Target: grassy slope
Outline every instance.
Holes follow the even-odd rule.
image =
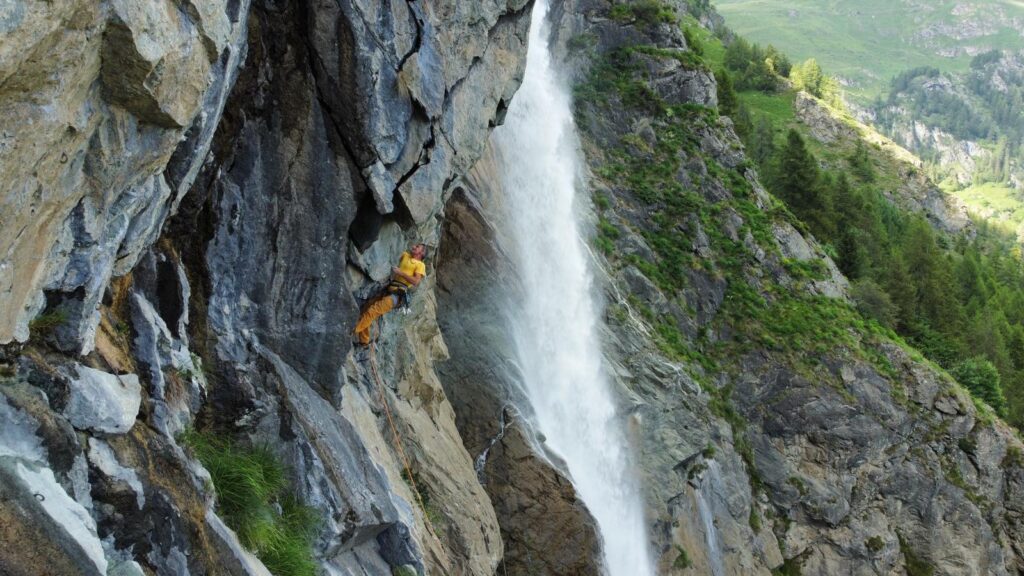
[[[768,93],[752,90],[737,93],[739,100],[752,114],[755,119],[766,118],[777,133],[783,133],[790,127],[795,128],[801,132],[816,155],[830,162],[838,162],[853,150],[853,142],[840,142],[826,147],[809,135],[806,126],[797,121],[795,106],[796,92],[791,90],[777,93]],[[915,156],[869,126],[862,124],[843,112],[834,112],[854,128],[868,144],[873,163],[879,170],[876,181],[880,185],[888,185],[893,189],[898,188],[901,179],[897,165],[901,162],[916,164],[920,162]],[[725,48],[720,40],[704,29],[699,27],[693,19],[687,18],[683,21],[699,39],[704,53],[703,58],[712,69],[721,69],[724,65]]]
[[[887,89],[889,79],[900,72],[917,66],[930,65],[949,71],[966,70],[974,52],[995,48],[1024,48],[1024,38],[1014,26],[1013,18],[1024,20],[1024,2],[1013,0],[972,0],[968,2],[949,0],[861,0],[854,2],[843,0],[715,0],[715,6],[726,19],[727,25],[750,40],[765,44],[771,43],[786,52],[797,62],[814,56],[829,72],[854,82],[845,89],[858,100],[869,100]],[[986,30],[994,34],[972,38],[958,39],[945,35],[924,39],[919,35],[931,25],[948,25],[950,30],[961,30],[964,17],[987,25]],[[970,4],[974,12],[969,16],[953,15],[953,9],[959,4]],[[940,51],[963,48],[957,58],[942,56]]]
[[[716,0],[716,7],[725,16],[727,25],[749,39],[764,44],[773,44],[789,54],[795,62],[814,56],[828,72],[854,81],[856,85],[844,87],[854,100],[867,101],[887,91],[889,78],[911,67],[930,65],[949,71],[966,70],[972,56],[965,54],[955,59],[937,55],[939,49],[958,47],[1021,49],[1024,45],[1024,35],[1012,27],[1011,17],[1024,20],[1024,0],[974,0],[970,2],[983,20],[995,18],[997,8],[1008,18],[999,19],[998,33],[988,36],[958,41],[947,37],[934,40],[931,45],[911,37],[929,24],[944,23],[958,26],[960,19],[951,12],[958,2],[943,0],[930,0],[924,4],[933,7],[929,12],[918,9],[921,3],[910,0],[866,0],[856,3],[828,0]],[[942,187],[965,204],[970,212],[1024,235],[1024,199],[1007,185],[989,183],[960,190],[950,186]],[[776,123],[789,124],[784,103],[777,95],[741,94],[742,101],[751,109],[767,115]]]
[[[1000,224],[1017,233],[1019,237],[1024,237],[1024,199],[1019,191],[1005,184],[995,183],[985,183],[958,190],[954,187],[943,185],[943,189],[952,194],[964,203],[970,211],[990,221]]]

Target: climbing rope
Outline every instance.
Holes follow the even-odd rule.
[[[383,407],[393,435],[395,446],[405,468],[408,480],[418,502],[423,516],[423,522],[429,532],[436,540],[441,541],[434,530],[421,495],[408,458],[405,453],[401,439],[386,398],[383,381],[380,377],[377,366],[374,343],[372,339],[369,346],[369,355],[371,370],[378,387],[380,402]]]

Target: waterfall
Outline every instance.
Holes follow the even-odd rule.
[[[696,492],[696,496],[699,514],[704,527],[705,539],[708,552],[708,558],[712,576],[724,576],[725,572],[722,558],[721,549],[718,539],[717,529],[714,523],[714,516],[710,505],[705,494],[705,490],[711,490],[715,484],[721,482],[718,462],[712,459],[708,464],[708,470],[699,488]]]
[[[509,109],[505,124],[494,133],[508,215],[502,220],[523,288],[522,298],[509,313],[525,390],[537,428],[545,436],[547,447],[564,459],[579,495],[597,521],[603,545],[605,565],[610,576],[646,576],[653,575],[640,490],[631,468],[623,424],[603,363],[599,334],[600,311],[593,294],[592,262],[580,232],[576,191],[581,161],[568,90],[554,68],[547,41],[547,2],[539,0],[533,10],[525,78]]]

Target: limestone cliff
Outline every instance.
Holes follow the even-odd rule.
[[[448,1],[276,0],[0,0],[0,112],[0,408],[0,572],[7,574],[267,574],[267,569],[226,524],[209,474],[185,440],[195,429],[266,449],[285,465],[289,491],[317,512],[314,559],[323,574],[599,574],[600,538],[564,467],[532,427],[513,364],[510,337],[493,315],[520,286],[497,227],[503,196],[488,133],[499,123],[523,75],[530,0]],[[642,477],[659,573],[768,574],[773,570],[883,575],[926,564],[937,574],[1011,574],[1024,570],[1024,459],[1016,436],[918,355],[868,326],[845,303],[846,282],[814,240],[765,192],[725,117],[718,116],[715,78],[690,51],[677,20],[690,10],[705,24],[716,19],[700,2],[641,3],[625,10],[605,0],[566,0],[554,5],[551,41],[576,85],[577,117],[589,169],[595,253],[607,306],[603,337]],[[427,281],[416,291],[409,314],[388,316],[372,353],[351,350],[350,334],[360,302],[381,287],[399,253],[414,239],[431,244]]]
[[[193,428],[218,431],[243,443],[269,446],[286,465],[296,496],[320,514],[315,552],[323,571],[341,574],[383,574],[400,567],[433,573],[491,574],[503,553],[493,509],[474,472],[431,364],[447,354],[434,320],[432,288],[414,302],[415,320],[381,338],[378,361],[385,389],[378,389],[365,360],[349,354],[357,297],[373,292],[409,239],[436,244],[440,212],[453,180],[474,163],[522,77],[529,2],[299,2],[191,0],[184,2],[17,2],[2,9],[0,105],[9,121],[4,125],[0,313],[3,366],[5,532],[4,573],[37,574],[49,562],[61,573],[265,573],[216,514],[209,477],[177,439]],[[405,479],[381,404],[387,402],[416,469]],[[430,514],[416,503],[411,482],[430,499]]]

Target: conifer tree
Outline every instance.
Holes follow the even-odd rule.
[[[718,87],[718,106],[720,114],[731,117],[735,115],[738,109],[739,103],[732,81],[728,72],[723,69],[720,69],[715,72],[715,77]]]
[[[1006,399],[1002,389],[1000,375],[991,362],[980,357],[966,360],[955,367],[952,373],[958,382],[970,390],[972,394],[985,401],[1000,416],[1006,416]]]

